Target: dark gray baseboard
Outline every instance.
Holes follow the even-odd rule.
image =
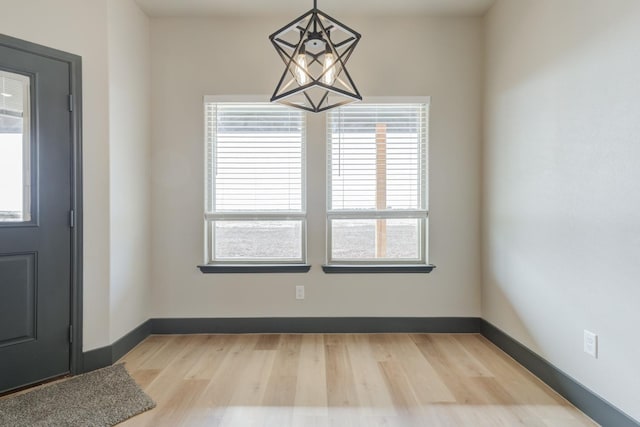
[[[86,373],[91,371],[113,365],[112,352],[112,346],[106,346],[100,348],[87,351],[82,353],[82,364],[79,373]]]
[[[609,403],[586,388],[578,382],[544,359],[487,321],[482,318],[481,323],[481,334],[523,366],[578,408],[602,426],[631,427],[640,427],[639,423]]]
[[[268,318],[173,318],[151,319],[152,325],[152,334],[183,334],[206,333],[235,334],[252,333],[425,333],[480,333],[481,319],[469,317],[270,317]]]
[[[582,411],[603,426],[630,427],[640,427],[639,423],[594,393],[541,357],[484,319],[471,317],[292,317],[272,317],[268,318],[163,318],[149,319],[111,345],[83,353],[83,373],[111,365],[151,334],[189,334],[206,333],[229,334],[258,333],[480,333]]]
[[[88,372],[111,365],[151,334],[193,334],[202,333],[225,334],[262,333],[462,333],[480,333],[481,318],[459,317],[432,317],[428,318],[408,317],[287,317],[271,318],[171,318],[149,319],[111,345],[84,352],[81,372]]]
[[[112,359],[114,363],[146,338],[152,334],[152,322],[148,319],[130,332],[112,344]]]
[[[82,373],[84,373],[112,365],[114,363],[141,342],[152,333],[152,324],[151,320],[147,320],[112,344],[111,345],[88,351],[83,353]]]

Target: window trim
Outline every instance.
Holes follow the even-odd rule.
[[[429,177],[425,175],[424,182],[424,196],[428,202],[424,209],[368,210],[331,210],[332,186],[331,187],[332,156],[330,145],[329,121],[331,112],[327,112],[325,119],[326,163],[326,200],[325,231],[326,235],[325,262],[322,266],[324,273],[429,273],[436,267],[428,263],[429,215],[428,197],[429,193]],[[420,259],[347,259],[343,258],[334,259],[332,255],[332,219],[350,219],[348,218],[367,219],[392,219],[397,218],[408,219],[415,218],[419,220],[420,236],[419,248],[420,252]],[[359,104],[426,104],[426,122],[427,131],[425,145],[425,162],[428,174],[429,169],[429,140],[428,133],[430,106],[430,96],[403,96],[398,97],[366,97]],[[339,108],[350,108],[346,106]]]
[[[238,273],[305,273],[311,270],[311,266],[308,264],[267,264],[263,265],[253,264],[211,264],[209,265],[199,265],[198,267],[202,273],[210,274],[213,273],[231,274]]]
[[[324,264],[322,267],[323,272],[327,274],[363,274],[396,273],[429,273],[437,267],[431,264],[402,264],[392,265],[388,264],[382,265],[354,265],[350,264],[346,265],[342,264],[331,264],[333,265]]]
[[[307,263],[307,158],[307,115],[302,113],[303,126],[301,138],[301,211],[253,212],[208,212],[210,196],[215,199],[215,184],[212,190],[207,172],[209,164],[207,104],[213,103],[222,104],[245,104],[250,103],[271,105],[266,95],[204,95],[203,100],[204,148],[204,168],[205,174],[204,181],[203,214],[205,238],[204,259],[204,264],[197,267],[204,273],[236,273],[243,272],[252,273],[306,272],[311,268]],[[214,249],[213,228],[215,220],[244,221],[301,221],[301,258],[253,259],[246,258],[234,260],[232,259],[214,260]]]

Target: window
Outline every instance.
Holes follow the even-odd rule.
[[[327,118],[328,162],[327,260],[329,265],[427,265],[427,219],[428,215],[427,192],[428,179],[427,144],[427,127],[428,105],[426,101],[418,103],[353,104],[329,111]]]
[[[30,113],[30,81],[29,77],[0,70],[0,222],[28,222],[32,220],[31,197],[31,167]]]
[[[305,113],[286,107],[269,103],[243,102],[216,102],[215,98],[205,98],[206,134],[206,202],[205,215],[207,242],[207,265],[226,264],[302,264],[306,262],[305,163]]]

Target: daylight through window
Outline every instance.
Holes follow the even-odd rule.
[[[428,175],[427,146],[427,126],[428,102],[414,103],[354,104],[338,108],[328,113],[327,125],[328,155],[328,210],[327,215],[328,233],[327,256],[329,264],[363,264],[374,265],[397,264],[426,264],[427,260]]]
[[[205,99],[206,131],[206,201],[205,218],[207,234],[207,264],[265,264],[302,263],[306,262],[305,167],[305,113],[286,107],[268,103],[217,102],[213,99]]]

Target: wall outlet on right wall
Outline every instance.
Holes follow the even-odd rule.
[[[598,336],[594,333],[585,329],[584,334],[583,344],[584,352],[597,359],[598,345]]]

